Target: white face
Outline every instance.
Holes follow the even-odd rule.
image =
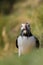
[[[25,33],[26,35],[27,30],[30,31],[30,24],[28,24],[24,23],[26,24],[21,24],[21,32],[23,29],[23,33]]]

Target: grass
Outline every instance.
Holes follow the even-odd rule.
[[[20,57],[19,58],[18,54],[15,53],[9,56],[9,55],[5,57],[1,60],[0,61],[0,65],[43,65],[43,48],[42,48],[38,50],[36,49],[31,52],[31,53],[24,55]]]
[[[19,34],[19,29],[18,28],[20,28],[20,25],[21,23],[27,22],[27,21],[30,22],[32,33],[39,38],[39,40],[43,40],[42,38],[42,34],[43,34],[43,4],[37,6],[32,7],[32,4],[31,1],[30,2],[31,4],[28,5],[28,2],[19,3],[14,5],[14,8],[15,8],[14,12],[11,14],[7,16],[0,16],[0,38],[1,38],[2,29],[5,26],[6,27],[6,31],[10,42],[14,43],[18,33]],[[0,42],[2,44],[2,42]],[[43,43],[42,41],[41,43]],[[34,4],[35,5],[35,4]],[[37,5],[37,4],[36,5]],[[16,10],[16,11],[15,10]]]
[[[13,48],[13,50],[11,50],[12,51],[11,53],[12,53],[12,55],[9,54],[9,55],[8,55],[5,53],[6,55],[3,58],[1,58],[1,52],[3,53],[3,51],[0,50],[0,65],[43,65],[43,48],[36,49],[32,51],[31,53],[28,53],[27,55],[23,55],[24,56],[18,57],[18,54],[17,53],[13,53],[14,52],[14,50],[16,51],[13,47],[16,47],[14,45],[15,44],[15,40],[18,34],[19,35],[19,31],[21,30],[19,28],[20,28],[20,25],[21,23],[25,23],[25,22],[30,21],[30,25],[31,25],[31,30],[33,34],[38,38],[41,44],[43,44],[43,4],[39,6],[36,7],[32,7],[32,5],[29,5],[26,2],[22,4],[22,3],[16,4],[14,8],[15,8],[15,11],[14,11],[15,12],[7,16],[0,16],[0,40],[3,41],[1,40],[2,38],[1,39],[2,29],[4,25],[6,27],[6,31],[8,36],[8,38],[10,42],[9,47],[10,47],[11,44],[11,48]],[[4,43],[2,44],[2,42],[0,42],[0,44],[2,44],[2,47]],[[26,6],[24,6],[25,4],[26,3]],[[10,50],[9,50],[9,53],[10,53]],[[3,56],[4,54],[2,54]],[[1,45],[0,46],[1,46]],[[7,51],[6,51],[7,52]]]

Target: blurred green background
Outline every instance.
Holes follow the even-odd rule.
[[[0,0],[0,65],[43,65],[43,0]],[[20,24],[22,23],[26,23],[24,22],[29,22],[31,26],[31,30],[34,35],[39,39],[41,48],[38,50],[36,49],[34,50],[29,54],[22,56],[19,58],[17,54],[18,50],[15,45],[15,41],[17,36],[19,35],[20,29]]]

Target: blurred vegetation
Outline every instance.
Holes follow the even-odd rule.
[[[43,0],[0,0],[0,65],[43,65]],[[29,22],[31,27],[31,31],[33,34],[34,35],[39,39],[41,46],[42,47],[38,49],[34,49],[31,53],[29,53],[20,57],[18,57],[17,50],[15,44],[16,37],[19,35],[20,31],[20,24],[22,23],[26,23],[24,22]]]
[[[22,2],[24,0],[0,0],[0,13],[7,14],[11,13],[13,10],[13,5],[18,2],[21,1]]]
[[[15,47],[15,42],[16,38],[19,34],[20,30],[20,24],[28,21],[29,22],[30,20],[31,29],[32,33],[36,36],[37,36],[39,40],[41,45],[43,46],[43,1],[42,0],[38,0],[38,3],[37,0],[31,1],[33,0],[0,0],[0,48],[2,48],[6,49],[6,45],[8,42],[9,46],[8,44],[8,49],[13,49],[14,51]],[[3,30],[4,26],[6,28],[5,31],[6,31],[5,36],[3,39],[2,32],[3,34]],[[7,40],[4,40],[5,37]],[[4,15],[3,16],[3,14],[4,14]],[[8,14],[9,14],[9,15],[8,16]]]
[[[15,54],[9,55],[8,55],[5,57],[3,58],[5,59],[1,58],[0,59],[0,65],[18,65],[16,64],[21,65],[43,65],[43,49],[35,50],[37,49],[34,50],[30,53],[27,54],[20,57],[18,57],[18,55],[14,53]]]

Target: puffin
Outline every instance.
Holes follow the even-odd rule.
[[[16,46],[18,49],[18,55],[21,56],[23,54],[27,53],[27,52],[31,50],[29,49],[35,48],[39,48],[40,46],[40,44],[38,38],[32,34],[30,24],[28,23],[23,23],[22,25],[21,23],[20,32],[19,36],[17,36],[16,41]]]

